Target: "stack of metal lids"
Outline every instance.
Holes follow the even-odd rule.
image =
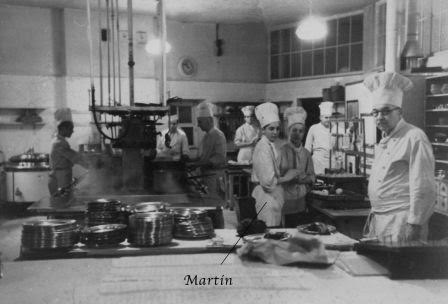
[[[30,250],[49,249],[68,249],[74,246],[79,241],[79,228],[76,223],[76,220],[47,219],[47,220],[30,221],[23,224],[22,229],[22,247]]]
[[[207,211],[203,209],[175,208],[171,210],[174,216],[175,227],[174,228],[174,237],[177,238],[196,239],[205,238],[209,238],[214,236],[214,232],[212,220],[207,216]]]
[[[172,232],[173,230],[173,215],[166,212],[156,212],[140,213],[136,213],[129,216],[129,230],[128,241],[131,245],[140,246],[154,246],[165,245],[171,243],[173,236]]]
[[[141,213],[156,212],[160,211],[162,212],[166,211],[168,206],[170,205],[164,202],[142,202],[134,205],[130,207],[130,212],[133,213]]]
[[[117,245],[121,243],[126,240],[127,234],[127,226],[123,224],[108,224],[104,225],[101,225],[89,227],[84,228],[81,232],[81,242],[85,244],[90,247],[107,246],[112,246]]]
[[[86,218],[88,226],[94,226],[107,224],[120,223],[120,211],[121,205],[120,201],[107,199],[101,198],[103,199],[99,199],[87,203],[87,213]]]

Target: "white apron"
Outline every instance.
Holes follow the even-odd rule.
[[[270,192],[265,192],[259,184],[254,189],[251,196],[255,199],[256,203],[255,207],[258,214],[257,218],[265,222],[268,227],[280,226],[282,217],[282,210],[284,202],[283,192],[283,188],[279,185],[275,187],[274,191]]]

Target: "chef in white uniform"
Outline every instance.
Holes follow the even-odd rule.
[[[409,240],[425,240],[427,236],[428,222],[435,206],[435,185],[434,172],[435,162],[430,142],[422,130],[406,122],[402,117],[402,112],[401,108],[404,91],[412,88],[412,82],[407,78],[396,73],[385,72],[371,75],[364,80],[364,84],[372,93],[373,110],[372,114],[376,119],[377,126],[383,133],[383,137],[375,149],[375,156],[369,181],[368,191],[372,209],[366,225],[366,237],[377,238],[381,241],[390,242],[397,242]]]
[[[262,130],[262,136],[258,143],[256,144],[252,158],[252,174],[251,179],[256,185],[251,195],[255,199],[256,203],[255,207],[258,214],[258,219],[264,221],[268,227],[273,227],[280,226],[282,217],[282,210],[284,203],[284,194],[282,186],[280,184],[287,180],[290,180],[298,175],[298,170],[290,170],[282,177],[280,177],[279,162],[280,153],[274,144],[278,138],[280,127],[280,122],[277,105],[267,102],[260,105],[255,108],[255,114],[260,123]]]
[[[255,123],[253,119],[254,106],[246,106],[241,109],[242,113],[243,111],[245,123],[239,127],[236,131],[234,141],[235,145],[239,148],[237,159],[238,163],[250,163],[252,160],[252,156],[253,150],[260,136],[260,130]]]
[[[333,112],[333,102],[326,101],[319,104],[320,112],[320,118],[321,122],[310,127],[309,131],[306,138],[305,147],[312,155],[312,159],[313,161],[315,174],[325,174],[325,169],[329,167],[329,158],[331,146],[331,139],[330,122],[329,120]]]

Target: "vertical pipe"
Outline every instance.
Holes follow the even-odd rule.
[[[161,69],[160,90],[160,103],[164,106],[166,106],[166,53],[165,49],[166,43],[166,22],[165,7],[164,0],[159,0],[160,10],[160,14],[161,28],[160,26],[161,34]]]
[[[86,0],[87,10],[87,34],[89,46],[89,57],[90,77],[90,83],[91,91],[94,87],[93,74],[93,47],[91,23],[91,12],[90,1]]]
[[[121,69],[120,65],[121,61],[120,52],[120,47],[119,30],[120,32],[119,19],[118,0],[116,0],[116,5],[117,11],[116,22],[117,42],[117,53],[118,61],[117,59],[118,69],[118,101],[121,106]]]
[[[106,0],[106,16],[107,16],[106,20],[106,24],[107,50],[107,76],[108,88],[107,86],[108,94],[108,105],[110,108],[111,104],[110,102],[111,100],[111,93],[110,64],[110,33],[109,14],[110,9],[109,4],[109,0]]]
[[[113,106],[116,106],[116,79],[115,68],[116,64],[115,53],[115,45],[116,41],[115,28],[115,12],[116,8],[113,0],[111,2],[111,32],[112,42],[111,40],[112,48],[112,81],[113,101]]]
[[[386,35],[385,58],[385,72],[393,72],[397,71],[397,43],[398,45],[397,38],[398,34],[397,19],[398,0],[387,0],[386,25]]]
[[[130,101],[129,99],[130,106],[134,106],[134,72],[133,67],[135,63],[134,64],[133,53],[133,31],[132,0],[128,0],[127,12],[128,14],[128,48],[129,56],[128,60],[129,72],[129,91]]]
[[[99,68],[100,88],[100,105],[103,106],[103,70],[102,61],[103,63],[102,56],[102,45],[101,28],[102,24],[101,13],[102,6],[101,8],[101,0],[98,0],[98,24],[99,38],[98,43],[99,41]]]

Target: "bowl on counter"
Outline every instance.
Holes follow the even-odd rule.
[[[435,133],[434,138],[435,142],[439,142],[441,143],[445,142],[448,137],[448,135],[444,133],[438,132],[439,133]]]

